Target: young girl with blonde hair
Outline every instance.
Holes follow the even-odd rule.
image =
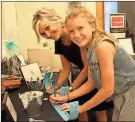
[[[70,12],[66,18],[65,22],[68,33],[71,40],[80,47],[85,47],[87,50],[86,56],[88,61],[89,68],[88,69],[88,81],[79,88],[65,96],[59,96],[59,95],[55,97],[53,96],[50,97],[51,100],[56,101],[62,103],[75,98],[84,94],[93,89],[92,87],[95,83],[95,86],[98,90],[98,92],[89,100],[82,105],[79,106],[79,112],[81,113],[85,111],[89,110],[98,105],[105,100],[106,102],[113,100],[114,102],[113,118],[111,119],[114,121],[135,121],[135,62],[133,58],[125,51],[123,47],[118,44],[117,40],[103,31],[99,30],[97,27],[96,20],[94,16],[87,9],[83,7],[79,7],[74,9]],[[70,104],[66,103],[62,105],[61,104],[61,109],[67,111],[69,110],[69,105]],[[95,82],[92,81],[94,80]]]

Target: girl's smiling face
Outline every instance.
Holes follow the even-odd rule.
[[[90,25],[87,20],[88,19],[86,19],[82,17],[76,16],[78,17],[74,17],[72,18],[67,20],[66,24],[66,28],[67,28],[70,39],[76,44],[80,47],[86,46],[87,44],[91,42],[92,37],[92,33],[94,30]]]

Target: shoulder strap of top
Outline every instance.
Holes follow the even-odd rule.
[[[108,41],[112,43],[114,43],[112,44],[116,47],[114,48],[117,48],[116,42],[112,39],[108,38],[110,37],[104,37],[106,38],[102,38],[101,40],[97,45],[101,42],[104,41]]]
[[[95,48],[92,48],[91,53],[91,59],[94,61],[98,62],[98,61]],[[101,39],[101,41],[96,45],[100,44],[100,42],[104,41],[108,41],[112,43],[115,47],[117,50],[117,45],[115,41],[110,39],[111,38],[106,38],[108,37]]]

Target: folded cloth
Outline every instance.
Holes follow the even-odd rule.
[[[55,109],[58,113],[63,119],[65,121],[73,120],[77,119],[79,112],[79,105],[78,101],[74,101],[76,102],[71,102],[69,103],[70,107],[69,110],[70,108],[69,113],[64,111],[60,110],[60,108],[59,108],[61,104],[52,104]]]
[[[52,80],[50,80],[52,76],[52,72],[45,72],[44,77],[45,88],[50,87],[48,86],[52,86]]]
[[[77,119],[77,118],[79,114],[79,105],[78,101],[74,101],[76,102],[71,102],[69,103],[70,107],[70,112],[69,110],[70,116],[69,120],[73,120]]]
[[[61,87],[60,90],[60,95],[64,96],[64,95],[68,94],[69,90],[69,87],[67,86],[63,87]]]

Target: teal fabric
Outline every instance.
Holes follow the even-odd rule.
[[[65,95],[68,93],[69,89],[69,87],[67,86],[63,87],[61,87],[60,91],[60,95],[64,96]]]
[[[70,106],[70,110],[68,114],[68,112],[65,112],[59,109],[59,108],[61,104],[52,104],[55,109],[63,119],[65,121],[73,120],[77,119],[79,112],[79,105],[78,101],[74,101],[76,102],[70,102],[69,104]]]
[[[77,119],[77,118],[79,114],[79,105],[78,101],[74,101],[76,102],[71,102],[69,103],[70,107],[70,112],[69,110],[70,116],[69,120],[73,120]]]
[[[59,108],[61,104],[52,104],[55,109],[58,113],[63,119],[64,121],[68,121],[70,117],[69,118],[70,114],[69,116],[68,112],[65,112],[59,109]]]
[[[44,77],[45,88],[46,88],[50,86],[52,86],[52,81],[50,79],[52,72],[45,72]]]

